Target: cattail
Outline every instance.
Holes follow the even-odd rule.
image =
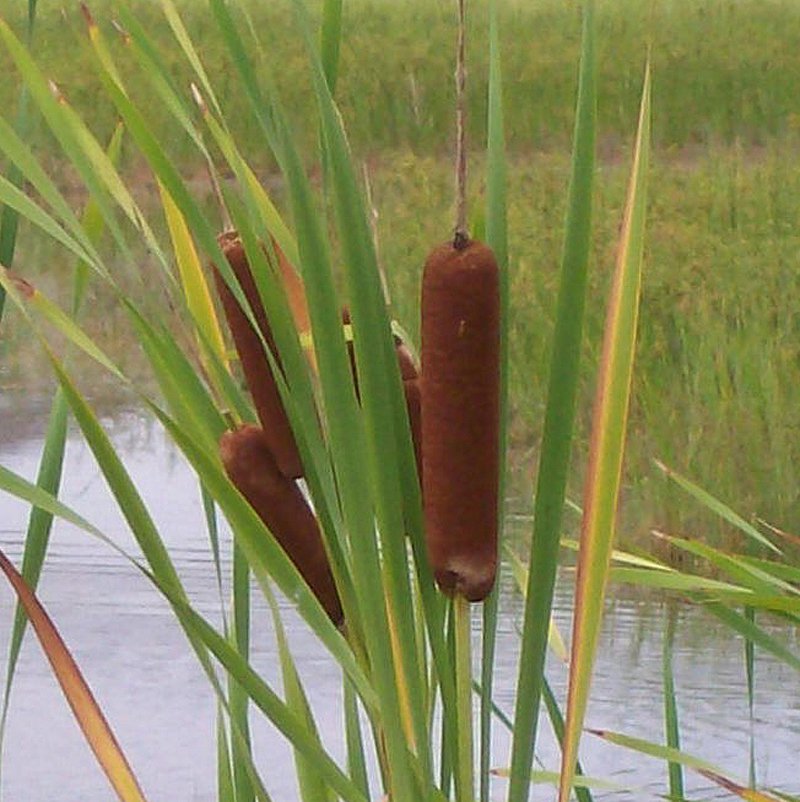
[[[241,363],[242,367],[268,446],[282,474],[290,478],[297,478],[303,475],[303,469],[295,440],[262,342],[220,274],[215,270],[216,285]],[[266,315],[242,244],[236,232],[227,232],[218,237],[221,247],[251,307],[260,331],[274,356],[278,359],[277,352]]]
[[[421,319],[421,367],[423,495],[428,552],[436,579],[443,593],[462,595],[471,601],[481,601],[492,589],[496,572],[497,545],[499,446],[499,271],[494,255],[486,245],[475,241],[463,240],[443,244],[432,251],[425,265],[422,286]]]
[[[404,391],[418,474],[421,476],[422,465],[421,446],[421,413],[419,379],[419,375],[410,351],[404,344],[400,337],[394,334],[394,343]],[[356,396],[360,402],[360,390],[358,378],[354,345],[351,337],[347,337],[347,345]],[[342,307],[342,321],[345,326],[352,324],[348,307]]]
[[[343,622],[343,612],[317,521],[296,482],[286,476],[279,470],[264,432],[256,426],[246,424],[235,431],[225,433],[220,440],[220,453],[226,473],[272,533],[312,590],[331,619],[338,626]]]

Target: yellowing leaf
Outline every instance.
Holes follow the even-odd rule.
[[[650,119],[650,74],[648,65],[645,72],[636,142],[616,265],[607,310],[603,346],[593,418],[588,470],[585,488],[577,575],[567,711],[558,801],[567,802],[574,780],[578,750],[589,693],[593,663],[602,622],[603,600],[608,579],[623,458],[638,318],[646,204],[646,181],[649,157]]]
[[[779,802],[778,798],[757,790],[743,786],[715,772],[708,770],[698,770],[701,775],[714,782],[732,793],[749,802]]]
[[[27,615],[88,744],[119,798],[123,802],[147,802],[132,771],[77,665],[65,645],[54,625],[36,597],[4,553],[0,550],[0,567],[13,587]]]
[[[227,366],[228,362],[222,333],[212,300],[210,291],[195,246],[184,217],[170,194],[161,182],[158,182],[159,189],[179,271],[181,282],[190,314],[201,333],[201,352],[206,342],[213,349],[221,362]]]

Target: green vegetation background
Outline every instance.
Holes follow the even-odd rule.
[[[600,157],[591,297],[603,298],[614,255],[646,44],[651,44],[654,76],[654,147],[642,312],[623,500],[622,534],[626,540],[650,544],[648,529],[717,535],[723,542],[732,535],[707,513],[689,508],[652,467],[652,458],[660,458],[748,515],[756,514],[787,530],[800,531],[800,317],[795,310],[800,293],[800,171],[793,169],[800,149],[800,6],[790,1],[720,0],[604,0],[598,3]],[[352,0],[346,4],[347,20],[338,95],[356,157],[363,163],[375,209],[380,258],[389,279],[397,318],[416,332],[418,283],[424,256],[451,226],[452,54],[453,3],[448,0]],[[527,499],[540,430],[564,211],[580,31],[578,4],[506,0],[501,13],[510,162],[512,441],[519,497]],[[42,1],[34,45],[42,65],[105,141],[116,119],[93,76],[80,11]],[[299,141],[310,154],[318,131],[306,65],[287,2],[252,2],[252,15],[269,53],[269,68],[292,113]],[[243,98],[236,97],[236,78],[203,3],[185,0],[181,11],[227,106],[234,133],[279,203],[282,191]],[[473,209],[479,206],[485,114],[487,16],[482,2],[472,2],[470,39],[470,124]],[[0,341],[0,388],[31,387],[46,373],[25,331],[9,314]],[[66,292],[70,261],[41,241],[21,235],[16,269],[51,293]],[[103,294],[95,297],[87,329],[135,370],[136,353],[125,353],[122,317]],[[137,15],[164,45],[160,52],[183,87],[189,81],[156,4],[137,0]],[[210,186],[187,141],[170,129],[165,113],[160,135],[211,204]],[[571,494],[578,501],[594,377],[588,371]],[[599,302],[589,304],[586,345],[589,365],[595,365],[604,310]],[[11,116],[18,86],[5,53],[0,53],[0,105]],[[144,200],[155,193],[152,180],[130,156],[124,164]],[[102,0],[89,4],[98,21],[112,37],[113,2]],[[1,0],[0,13],[22,31],[23,3]],[[131,290],[159,303],[158,283],[137,287],[131,277]],[[131,77],[136,69],[119,36],[120,60]],[[41,153],[51,147],[41,126],[32,138]],[[66,188],[74,181],[68,170],[51,161]]]

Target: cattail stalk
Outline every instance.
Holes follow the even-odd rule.
[[[455,81],[456,81],[456,167],[455,176],[456,198],[456,214],[454,243],[457,248],[464,247],[469,240],[466,221],[467,213],[467,164],[466,141],[466,78],[467,74],[466,61],[466,0],[458,0],[458,29]]]
[[[226,473],[272,533],[305,580],[333,622],[338,626],[344,621],[342,608],[317,521],[297,483],[283,474],[278,468],[265,433],[254,425],[245,425],[234,431],[225,433],[220,440],[220,453]]]

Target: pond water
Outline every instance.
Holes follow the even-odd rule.
[[[215,705],[212,693],[168,607],[146,581],[105,545],[61,522],[56,523],[39,594],[88,680],[151,801],[210,802],[215,799]],[[740,781],[746,779],[752,730],[759,782],[798,794],[797,755],[800,738],[800,697],[796,673],[766,655],[757,653],[755,713],[752,729],[748,717],[742,643],[702,610],[616,587],[609,600],[586,725],[615,730],[657,741],[662,739],[661,655],[663,629],[671,604],[678,619],[674,661],[684,749],[710,759]],[[23,649],[13,693],[1,778],[2,799],[11,802],[105,802],[113,797],[82,738],[36,641],[29,636]],[[104,421],[161,530],[194,603],[206,615],[218,619],[220,604],[197,488],[191,473],[154,423],[132,412],[116,412]],[[289,609],[285,616],[294,655],[315,709],[323,741],[337,758],[343,757],[339,670]],[[88,448],[74,432],[69,439],[62,498],[128,550],[137,552]],[[587,734],[580,752],[587,772],[638,789],[635,793],[596,792],[595,799],[653,799],[667,788],[663,762],[610,746]],[[48,404],[14,402],[0,398],[0,463],[31,479],[35,476]],[[275,802],[297,800],[289,749],[267,723],[254,716],[254,742],[267,787]],[[502,709],[512,712],[521,602],[510,586],[503,586],[495,698]],[[2,494],[0,498],[0,546],[18,563],[27,514],[26,506]],[[268,612],[255,596],[253,662],[280,689]],[[11,590],[0,586],[0,654],[6,654],[13,609]],[[569,633],[571,596],[569,577],[561,577],[555,615],[565,637]],[[701,778],[687,774],[687,786],[693,799],[724,799],[730,796]],[[546,768],[557,769],[557,749],[545,722],[536,752]],[[558,697],[564,699],[566,670],[552,655],[548,673]],[[496,727],[494,766],[504,766],[509,752],[509,737]],[[535,786],[531,799],[553,799],[552,787]],[[798,649],[796,630],[780,630],[787,646]],[[505,799],[506,780],[494,780],[493,799]],[[527,529],[527,521],[515,518],[514,525]]]

